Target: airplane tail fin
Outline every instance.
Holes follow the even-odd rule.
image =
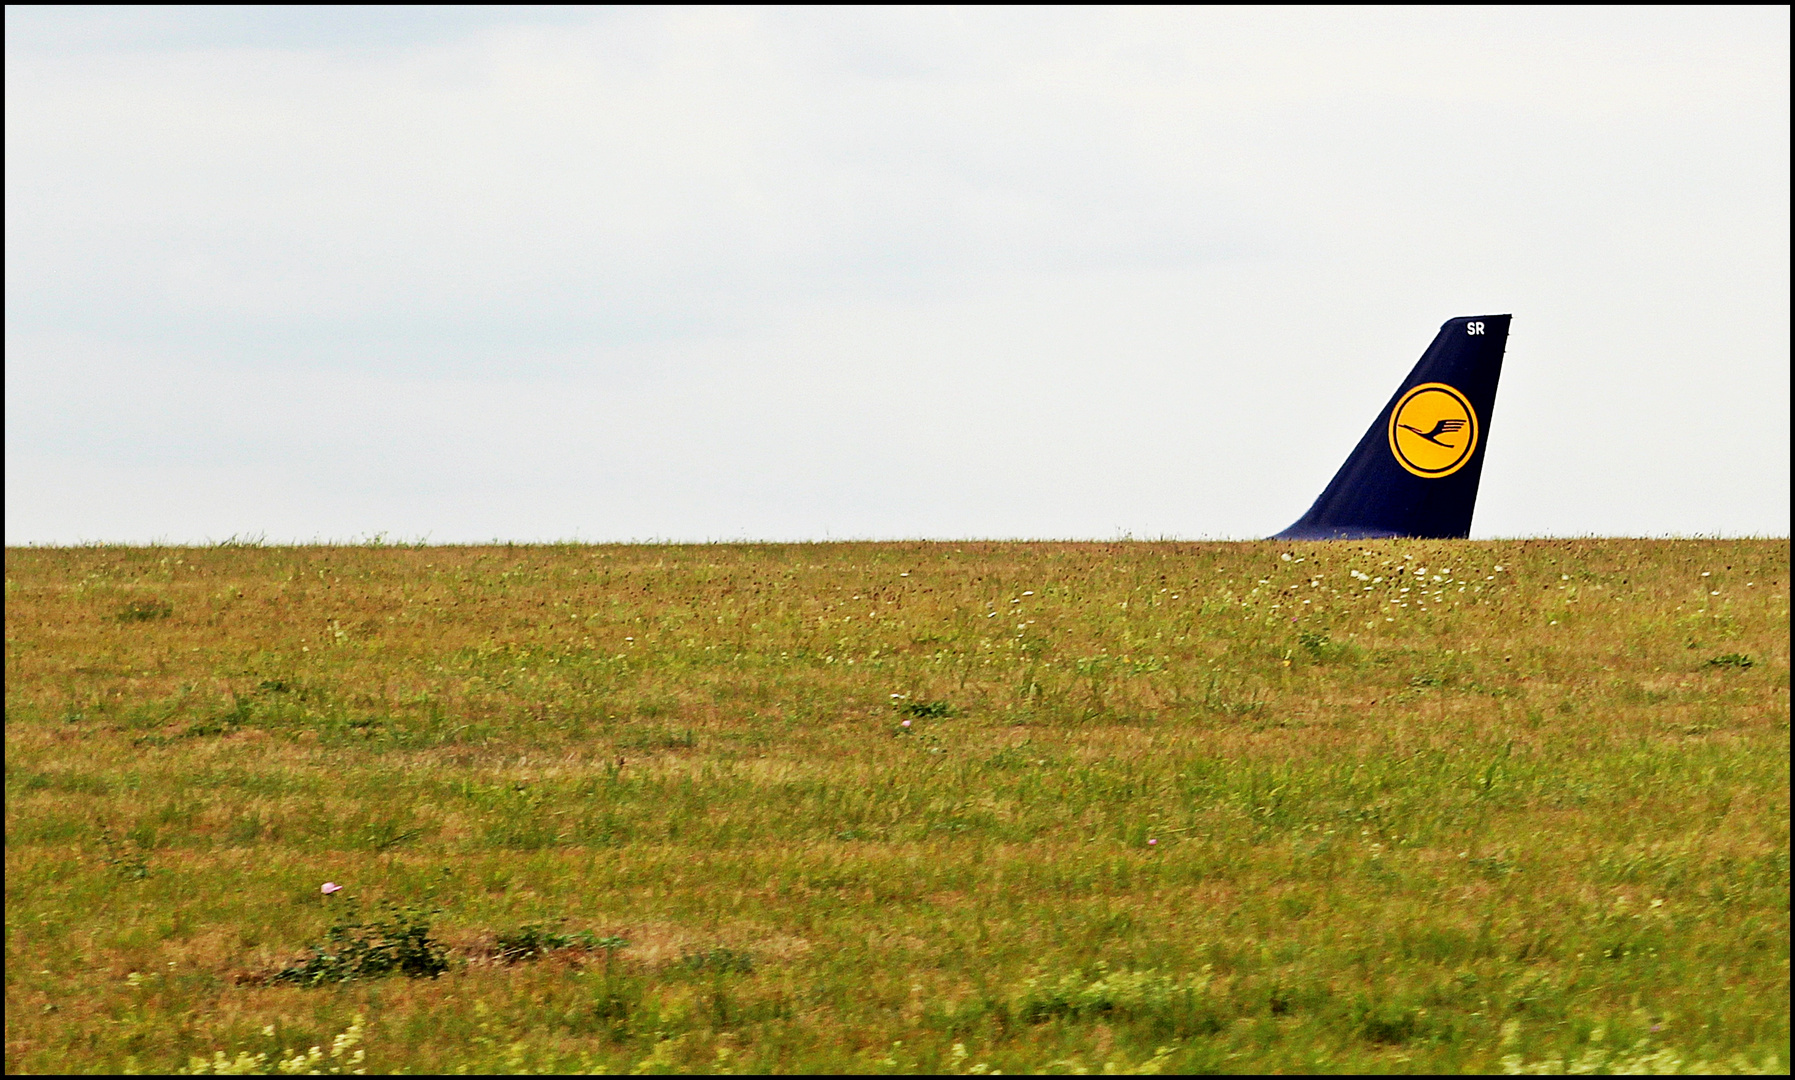
[[[1449,319],[1309,512],[1271,539],[1463,538],[1468,535],[1478,489],[1511,315]]]

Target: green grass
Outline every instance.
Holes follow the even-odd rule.
[[[6,556],[7,1070],[168,1071],[198,1058],[266,1069],[320,1046],[309,1066],[398,1070],[831,1071],[1467,1071],[1787,1066],[1789,1024],[1788,541],[1576,541],[1327,544],[960,544],[9,549]],[[442,976],[407,978],[398,956],[446,956]],[[311,959],[330,979],[274,978]]]

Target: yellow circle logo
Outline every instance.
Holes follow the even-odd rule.
[[[1397,461],[1412,474],[1428,478],[1444,477],[1456,472],[1470,459],[1478,439],[1478,420],[1469,400],[1455,388],[1443,383],[1425,383],[1414,387],[1402,396],[1390,413],[1389,445]]]

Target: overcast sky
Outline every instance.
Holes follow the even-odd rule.
[[[6,7],[6,542],[400,539],[1248,538],[1282,529],[1307,508],[1447,317],[1515,314],[1472,535],[1789,534],[1789,9],[1316,10],[140,9]]]

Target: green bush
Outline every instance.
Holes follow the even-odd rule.
[[[352,899],[347,902],[343,918],[328,929],[325,943],[312,945],[312,956],[275,974],[272,981],[311,986],[398,974],[414,977],[435,977],[448,970],[447,947],[429,937],[429,912],[411,907],[402,908],[384,901],[380,904],[385,916],[360,922],[358,907]]]
[[[548,952],[566,949],[596,950],[603,949],[608,953],[627,946],[628,942],[618,937],[600,937],[591,931],[585,930],[568,933],[540,923],[523,925],[514,930],[498,933],[495,945],[496,956],[503,962],[512,963],[536,959]]]
[[[576,936],[560,932],[540,924],[527,924],[514,930],[501,932],[496,936],[495,951],[498,958],[507,964],[536,959],[548,952],[567,948],[576,944]]]

